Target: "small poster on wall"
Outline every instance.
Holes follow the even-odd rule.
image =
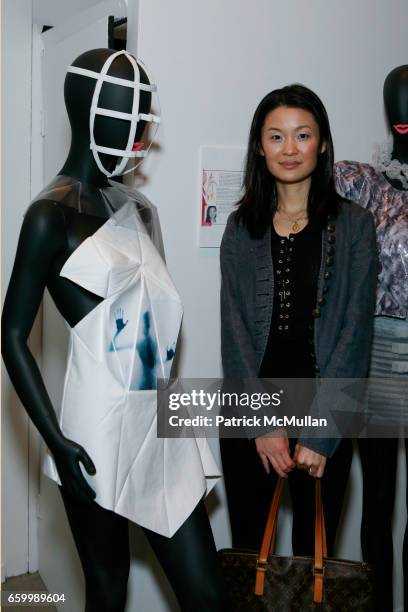
[[[200,213],[199,246],[203,248],[219,248],[228,217],[233,210],[242,193],[243,171],[246,147],[202,146],[200,152],[201,187],[200,200]]]

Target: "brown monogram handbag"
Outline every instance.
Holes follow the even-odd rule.
[[[236,549],[224,549],[219,551],[225,589],[229,602],[231,612],[369,612],[372,608],[373,569],[367,563],[327,558],[326,536],[321,494],[320,480],[316,478],[316,499],[315,552],[314,557],[283,557],[272,554],[274,547],[281,491],[284,479],[279,478],[274,494],[259,554],[251,551]]]

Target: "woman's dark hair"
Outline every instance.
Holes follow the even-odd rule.
[[[300,84],[294,84],[272,91],[263,98],[255,112],[250,130],[243,186],[244,193],[237,206],[236,220],[244,224],[253,238],[261,238],[271,223],[273,214],[276,210],[277,204],[275,180],[266,166],[265,157],[260,154],[261,144],[261,132],[266,116],[275,109],[282,106],[304,109],[312,114],[319,128],[320,142],[326,144],[325,151],[319,154],[317,164],[312,176],[311,188],[309,192],[308,203],[308,211],[309,219],[316,220],[323,225],[327,221],[328,214],[333,216],[337,213],[338,205],[338,197],[336,193],[333,175],[334,151],[328,116],[321,100],[313,91]]]

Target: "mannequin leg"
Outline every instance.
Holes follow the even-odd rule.
[[[339,523],[352,460],[352,441],[348,439],[343,439],[333,456],[327,460],[325,472],[321,481],[322,498],[325,516],[328,556],[333,556],[333,552],[337,528]],[[293,551],[295,555],[309,556],[314,554],[315,512],[315,479],[311,477],[303,470],[294,469],[289,478],[293,509],[293,520],[292,541]]]
[[[222,602],[222,588],[216,549],[207,513],[202,500],[171,539],[146,529],[143,530],[147,537],[176,595],[182,612],[221,612],[225,609]]]
[[[395,496],[398,440],[394,439],[359,439],[359,447],[363,473],[363,504],[361,534],[361,543],[364,560],[373,564],[376,570],[375,589],[375,600],[378,612],[392,612],[393,608],[392,578],[393,572],[392,516]]]
[[[62,487],[59,487],[65,507],[68,519],[81,562],[85,578],[86,588],[86,605],[85,612],[121,612],[125,609],[128,575],[129,575],[130,559],[128,531],[128,522],[125,518],[105,509],[93,502],[86,504],[79,504],[67,495]]]
[[[86,605],[85,612],[122,612],[125,608],[130,559],[127,519],[103,508],[96,503],[78,504],[66,494],[61,486],[61,493],[84,573],[86,585]],[[179,602],[182,612],[219,612],[223,611],[221,579],[218,569],[217,553],[204,503],[200,502],[191,515],[171,539],[144,529],[146,535],[169,580]]]

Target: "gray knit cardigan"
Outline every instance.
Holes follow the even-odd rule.
[[[322,255],[318,284],[314,331],[317,376],[321,378],[364,378],[367,374],[371,345],[377,274],[377,253],[374,221],[371,213],[348,200],[340,199],[339,214],[323,228]],[[248,231],[241,223],[237,224],[234,211],[229,217],[222,241],[220,254],[222,282],[221,287],[221,345],[224,376],[229,379],[252,379],[257,378],[267,344],[272,316],[274,289],[274,277],[271,253],[271,231],[269,227],[263,239],[252,239]],[[339,438],[301,438],[300,443],[330,458],[338,446]],[[320,416],[331,399],[321,389]]]

